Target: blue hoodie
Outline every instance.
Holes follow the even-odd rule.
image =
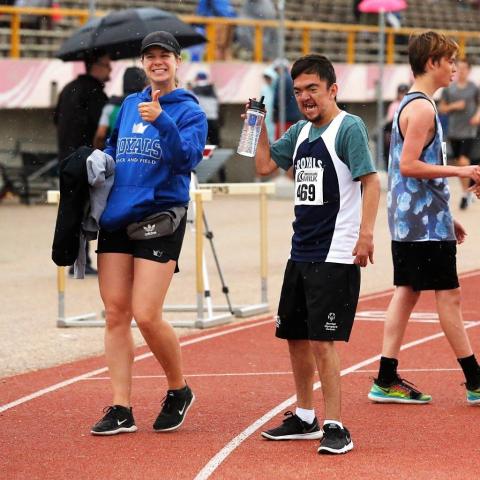
[[[138,111],[138,103],[151,101],[151,87],[147,87],[144,91],[130,95],[125,99],[120,109],[115,127],[104,151],[116,160],[114,184],[109,196],[107,205],[100,220],[101,227],[110,231],[125,228],[128,224],[141,220],[147,216],[174,206],[187,205],[189,200],[190,173],[201,160],[207,136],[207,120],[194,95],[183,89],[177,89],[159,98],[162,112],[154,122],[143,122]]]

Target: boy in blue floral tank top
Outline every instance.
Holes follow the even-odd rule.
[[[463,370],[466,379],[467,403],[480,405],[480,368],[474,355],[464,326],[460,304],[460,291],[456,269],[456,244],[463,243],[466,233],[462,226],[452,218],[448,204],[450,195],[446,177],[471,178],[477,185],[480,181],[480,168],[473,166],[448,166],[440,121],[432,97],[439,88],[448,86],[456,70],[455,58],[459,45],[444,36],[430,31],[411,38],[409,45],[409,59],[415,82],[399,106],[393,121],[388,178],[388,218],[392,241],[395,291],[387,311],[379,372],[368,395],[373,402],[421,404],[431,402],[431,396],[421,392],[397,374],[398,356],[409,317],[423,290],[435,290],[438,314],[441,326]]]

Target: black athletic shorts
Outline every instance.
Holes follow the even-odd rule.
[[[350,264],[297,262],[288,259],[284,277],[276,324],[276,337],[293,340],[348,341],[352,328],[359,296],[360,284],[360,269],[358,265]]]
[[[453,157],[457,160],[460,156],[464,156],[470,159],[471,157],[472,151],[474,144],[474,138],[467,138],[465,139],[450,139],[450,144],[452,149]]]
[[[445,290],[454,289],[459,287],[456,265],[456,241],[397,242],[399,241],[392,241],[392,255],[394,271],[394,285],[399,286],[411,286],[414,291],[431,290]]]
[[[122,253],[129,254],[136,258],[141,258],[162,263],[166,263],[171,260],[175,260],[177,264],[175,269],[175,273],[179,271],[178,262],[183,242],[186,227],[187,215],[185,215],[181,221],[175,232],[171,235],[143,240],[130,240],[125,229],[109,232],[101,229],[99,233],[97,253]]]

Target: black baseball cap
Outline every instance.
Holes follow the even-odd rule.
[[[181,48],[178,42],[174,36],[168,32],[164,31],[158,31],[147,34],[142,41],[141,48],[141,54],[145,53],[145,50],[153,46],[155,46],[163,48],[174,53],[178,56],[180,56]]]

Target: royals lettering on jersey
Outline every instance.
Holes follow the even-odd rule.
[[[133,137],[127,137],[119,139],[117,146],[117,156],[126,155],[131,155],[133,154],[148,157],[152,157],[157,160],[162,156],[161,142],[157,139]]]
[[[338,156],[335,149],[335,139],[346,112],[341,112],[331,123],[322,135],[310,143],[308,138],[312,123],[306,123],[298,137],[293,160],[295,184],[295,220],[293,224],[294,234],[292,240],[291,258],[295,261],[347,263],[353,263],[352,251],[358,238],[360,222],[361,205],[360,182],[355,182],[347,165]]]

